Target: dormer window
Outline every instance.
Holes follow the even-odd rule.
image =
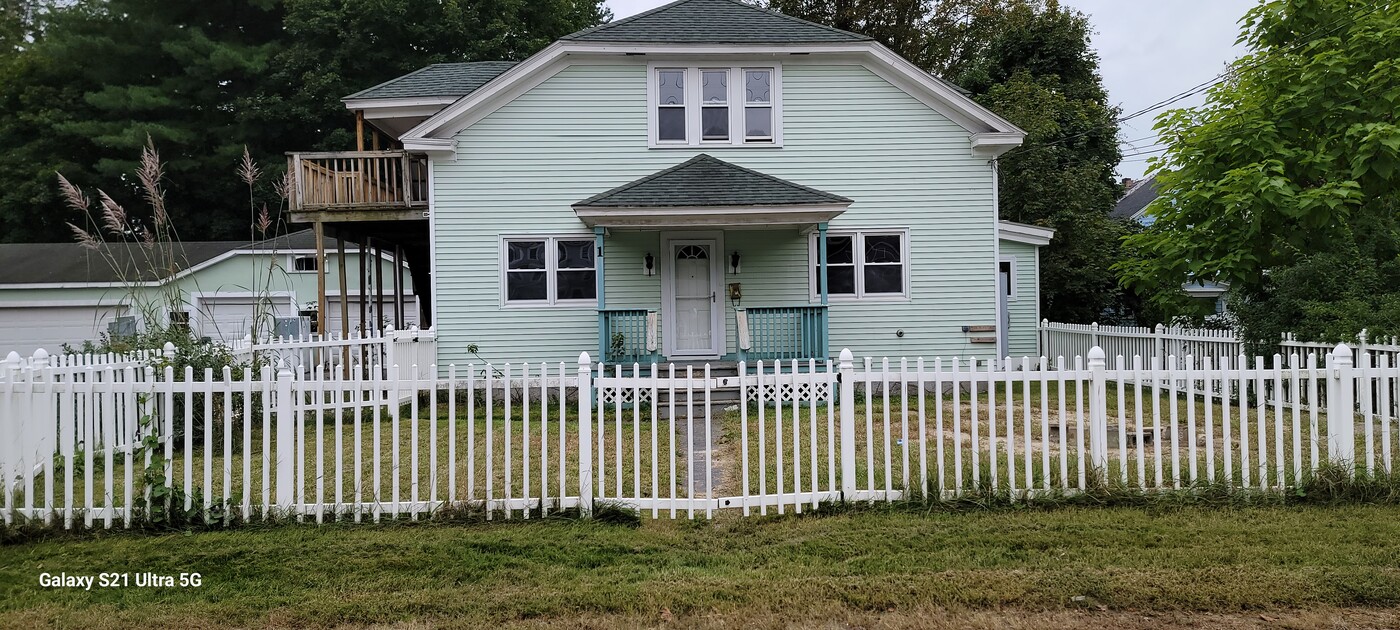
[[[673,66],[654,64],[649,69],[649,146],[653,148],[715,146],[781,146],[780,67],[720,66]]]

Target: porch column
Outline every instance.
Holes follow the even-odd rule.
[[[606,337],[605,321],[602,312],[606,307],[605,292],[605,267],[604,244],[605,228],[600,226],[594,228],[595,239],[596,287],[597,316],[599,347],[599,361],[605,361],[608,344]]]
[[[829,295],[827,255],[828,223],[822,221],[818,226],[818,250],[819,272],[818,280],[821,303],[824,308],[821,321],[821,347],[824,358],[829,357]]]

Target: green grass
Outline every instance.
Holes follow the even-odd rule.
[[[390,624],[436,625],[655,626],[671,618],[680,625],[770,627],[817,625],[939,625],[919,619],[964,619],[991,614],[982,627],[996,627],[999,620],[1073,617],[1109,627],[1142,619],[1143,610],[1256,618],[1263,613],[1400,606],[1400,506],[1169,507],[1164,503],[1146,507],[950,511],[913,505],[785,518],[728,518],[699,523],[645,520],[634,527],[553,518],[527,523],[432,522],[386,525],[267,526],[179,535],[111,534],[64,536],[0,548],[0,627],[317,627]],[[52,590],[37,587],[40,572],[90,574],[105,571],[200,572],[204,585],[197,589]]]

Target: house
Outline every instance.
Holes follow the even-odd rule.
[[[1138,223],[1144,226],[1151,226],[1155,219],[1148,211],[1148,205],[1158,197],[1155,174],[1140,180],[1125,179],[1123,183],[1125,188],[1125,193],[1110,213],[1111,217]],[[1227,310],[1229,284],[1204,280],[1184,283],[1182,289],[1192,298],[1211,303],[1215,314],[1224,314]]]
[[[1038,355],[1038,248],[1050,242],[1052,230],[999,221],[996,157],[1021,144],[1024,132],[868,37],[821,26],[732,0],[681,0],[641,14],[568,35],[524,61],[437,64],[346,97],[357,122],[357,152],[289,154],[296,181],[291,218],[351,240],[374,239],[405,254],[427,320],[438,328],[438,363],[569,361],[585,350],[607,362],[829,358],[845,346],[867,356],[978,357]]]
[[[227,343],[250,334],[255,312],[267,320],[266,335],[274,335],[276,318],[314,315],[318,292],[316,271],[327,268],[333,282],[328,290],[338,298],[339,255],[331,253],[320,266],[312,233],[307,230],[279,238],[253,243],[242,241],[177,243],[171,273],[151,273],[147,250],[137,243],[107,243],[97,252],[75,243],[0,244],[0,354],[14,351],[26,356],[41,347],[54,353],[65,343],[77,347],[110,331],[121,334],[134,330],[146,315],[131,297],[134,291],[139,303],[164,304],[163,295],[173,295],[185,303],[182,311],[163,306],[154,315],[169,323],[189,325],[196,335]],[[385,289],[348,295],[353,308],[342,315],[336,300],[326,329],[337,336],[347,327],[353,332],[376,320],[402,328],[417,321],[416,303],[411,296],[403,298],[401,308],[394,298],[411,290],[405,272],[398,281],[406,290],[396,293],[393,260],[382,256],[379,269],[361,267],[359,251],[345,254],[345,267],[350,273],[372,275],[368,285]],[[261,298],[265,306],[255,308]]]

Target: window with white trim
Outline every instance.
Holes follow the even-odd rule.
[[[999,263],[999,276],[1002,290],[1005,294],[1008,301],[1016,301],[1017,297],[1016,276],[1016,259],[1013,257],[1003,257]]]
[[[296,256],[293,260],[293,270],[296,272],[316,272],[318,269],[318,260],[316,256]]]
[[[595,302],[597,284],[595,246],[594,239],[586,237],[522,237],[503,239],[503,302],[508,305],[528,305],[579,304]]]
[[[780,68],[776,66],[762,67],[734,66],[653,66],[651,70],[648,86],[649,104],[649,146],[660,148],[714,145],[745,146],[777,146],[781,144]]]
[[[834,299],[887,298],[904,298],[908,296],[909,263],[908,258],[908,233],[901,230],[862,231],[829,233],[827,237],[827,253],[828,295]],[[814,234],[810,240],[811,288],[813,297],[820,297],[820,265],[818,236]]]

